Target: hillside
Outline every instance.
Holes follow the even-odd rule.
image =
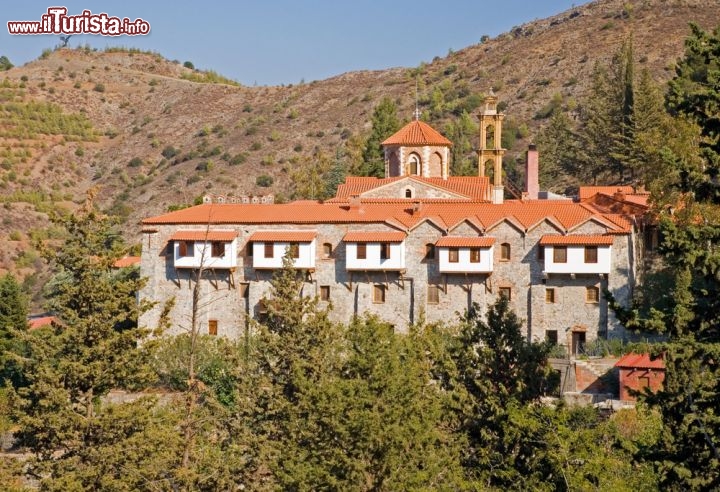
[[[465,109],[472,113],[482,95],[492,87],[506,106],[509,124],[521,129],[507,160],[520,155],[545,121],[538,117],[554,96],[570,103],[584,97],[594,64],[606,62],[631,33],[639,66],[648,67],[659,81],[672,77],[674,62],[682,53],[689,20],[708,28],[720,22],[720,3],[700,0],[601,0],[545,19],[518,26],[504,34],[415,67],[346,73],[326,80],[280,87],[246,87],[224,83],[215,75],[196,72],[156,54],[123,51],[97,52],[87,49],[64,49],[44,54],[37,60],[5,72],[0,94],[3,118],[0,122],[0,199],[4,204],[0,232],[0,273],[8,269],[26,277],[39,269],[41,263],[30,246],[31,238],[53,237],[53,230],[47,228],[46,213],[61,206],[69,209],[84,201],[86,191],[95,187],[100,205],[124,217],[128,241],[137,241],[137,220],[189,202],[208,191],[239,194],[273,193],[281,199],[292,197],[291,173],[313,164],[316,150],[332,158],[345,145],[351,155],[369,129],[373,107],[386,95],[398,101],[401,117],[409,118],[415,103],[415,87],[418,80],[423,116],[441,131]],[[275,181],[269,188],[256,185],[257,176],[270,175]]]

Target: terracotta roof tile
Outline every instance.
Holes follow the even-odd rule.
[[[644,354],[630,353],[623,356],[615,365],[615,367],[626,368],[653,369],[664,369],[665,365],[661,356],[654,359],[651,359],[649,354]]]
[[[495,243],[495,237],[472,237],[450,236],[446,236],[439,239],[435,244],[437,247],[472,247],[489,248]]]
[[[143,225],[158,224],[315,224],[327,223],[348,224],[383,224],[410,229],[422,222],[431,219],[437,223],[445,223],[450,230],[465,220],[487,229],[507,220],[524,231],[536,226],[546,219],[561,226],[562,233],[575,228],[590,220],[599,220],[606,228],[608,233],[622,234],[631,232],[630,222],[621,216],[597,214],[591,207],[569,201],[539,201],[525,202],[517,200],[508,200],[499,205],[480,202],[451,202],[423,203],[417,211],[406,201],[383,203],[362,203],[354,208],[347,203],[337,203],[303,202],[299,204],[206,204],[177,211],[144,220]]]
[[[233,241],[238,235],[237,231],[189,230],[177,230],[168,240],[175,241]]]
[[[315,231],[257,231],[250,236],[247,242],[312,242],[318,233]]]
[[[49,326],[59,323],[58,319],[54,316],[43,316],[39,317],[36,317],[28,319],[28,330],[34,330],[42,327]]]
[[[613,242],[613,237],[604,235],[543,235],[540,240],[540,245],[568,245],[585,245],[610,246]]]
[[[118,268],[124,268],[140,264],[141,258],[138,256],[129,256],[122,258],[118,259],[113,265],[113,267]]]
[[[585,200],[597,194],[602,194],[612,196],[618,191],[626,195],[634,193],[634,190],[632,186],[580,186],[578,196],[580,200]]]
[[[390,178],[362,177],[347,177],[345,183],[338,186],[336,196],[326,201],[331,203],[344,202],[353,195],[359,195],[362,200],[373,200],[374,198],[362,196],[363,194],[380,187],[405,179],[443,189],[460,196],[453,199],[463,199],[477,201],[489,201],[489,192],[490,186],[488,177],[480,177],[476,176],[468,177],[430,178],[418,176],[400,176]],[[430,199],[435,202],[444,199]]]
[[[404,241],[406,235],[404,232],[388,231],[349,231],[343,238],[343,242],[367,242],[398,243]]]
[[[413,120],[402,128],[397,132],[382,142],[382,145],[434,145],[451,146],[452,142],[446,138],[428,124],[418,120]]]

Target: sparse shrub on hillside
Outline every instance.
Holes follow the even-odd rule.
[[[252,151],[256,151],[261,149],[262,148],[262,144],[259,142],[253,142],[250,147],[251,152]]]
[[[296,119],[299,117],[299,113],[298,110],[293,108],[294,109],[291,109],[287,117],[292,120]]]
[[[128,165],[130,167],[140,167],[143,163],[142,159],[139,157],[133,157],[135,158],[131,159]]]
[[[187,68],[191,70],[193,70],[195,69],[194,64],[190,61],[185,61],[183,65],[186,69]]]
[[[267,155],[261,160],[261,164],[266,166],[271,165],[275,163],[275,157],[272,155]]]
[[[275,142],[279,140],[281,137],[281,133],[276,130],[272,130],[269,136],[268,135],[268,140],[271,142]]]
[[[198,164],[195,169],[198,171],[203,172],[208,172],[212,170],[214,166],[214,165],[213,161],[209,160],[208,160]]]
[[[96,83],[96,84],[93,89],[94,91],[102,93],[106,91],[104,84],[100,83]]]
[[[164,158],[169,159],[173,158],[174,157],[179,154],[180,151],[172,146],[167,146],[162,150],[161,154]]]
[[[200,175],[196,174],[195,174],[186,179],[186,184],[189,185],[199,182],[202,179]]]
[[[293,149],[296,152],[301,152],[303,149],[303,145],[299,143],[295,145]]]
[[[52,54],[52,50],[50,49],[44,49],[41,54],[39,58],[42,59],[46,59]]]
[[[252,106],[248,103],[246,103],[243,107],[242,111],[244,112],[248,112],[248,113],[253,111],[253,110]]]
[[[274,181],[272,177],[267,175],[261,175],[256,178],[256,185],[260,186],[261,187],[270,187],[273,183]]]
[[[239,165],[243,163],[247,160],[247,154],[243,153],[239,153],[234,156],[230,159],[229,164],[232,166]]]
[[[84,151],[83,147],[79,146],[78,146],[75,151],[75,155],[79,157],[85,156],[84,155]]]
[[[20,231],[12,231],[9,235],[9,239],[12,241],[20,241],[22,238]]]

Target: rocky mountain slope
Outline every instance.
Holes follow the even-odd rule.
[[[84,201],[86,192],[92,188],[100,205],[125,217],[128,240],[136,241],[137,220],[192,201],[204,193],[267,194],[288,198],[292,193],[292,173],[312,164],[317,151],[333,157],[339,148],[357,149],[370,128],[370,116],[375,105],[386,95],[398,101],[400,117],[409,119],[414,108],[416,82],[425,118],[441,130],[465,109],[472,113],[482,95],[492,88],[504,103],[510,124],[523,128],[509,156],[520,155],[543,124],[542,111],[555,96],[572,105],[586,93],[594,63],[606,63],[631,34],[639,67],[648,67],[659,81],[671,77],[691,20],[708,29],[720,23],[720,3],[703,0],[600,0],[548,18],[515,27],[507,33],[415,67],[346,73],[326,80],[280,87],[246,87],[229,84],[216,74],[195,72],[158,54],[122,51],[97,52],[89,49],[63,49],[45,53],[34,61],[0,74],[0,199],[3,203],[0,224],[0,273],[7,269],[26,277],[37,271],[41,263],[31,248],[32,239],[51,237],[58,232],[48,227],[47,213],[61,207],[71,209]]]

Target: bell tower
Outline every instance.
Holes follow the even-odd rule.
[[[502,179],[502,159],[506,150],[501,147],[502,122],[505,115],[497,112],[497,98],[491,89],[489,94],[485,99],[479,116],[478,114],[480,130],[480,140],[477,152],[478,156],[478,164],[479,176],[486,176],[487,167],[491,165],[493,174],[492,203],[499,204],[503,203],[504,195],[504,189]]]

